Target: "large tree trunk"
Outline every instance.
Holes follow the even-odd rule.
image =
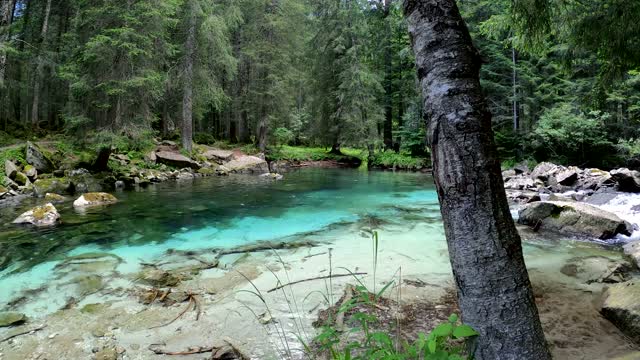
[[[453,272],[458,291],[459,304],[464,322],[474,327],[481,334],[472,345],[476,360],[509,359],[550,359],[522,252],[521,241],[509,211],[491,126],[491,117],[482,94],[479,81],[480,59],[454,0],[404,0],[404,10],[408,19],[424,103],[425,117],[428,122],[428,134],[431,147],[435,182],[437,188]]]
[[[49,17],[51,9],[51,0],[48,0],[46,5],[44,17],[41,32],[41,43],[36,60],[36,68],[33,92],[31,119],[31,124],[34,128],[38,126],[39,118],[39,114],[40,96],[42,79],[44,75],[44,61],[42,58],[42,54],[43,50],[46,50],[47,43],[48,27]]]
[[[187,7],[188,15],[188,30],[185,48],[184,84],[183,103],[183,108],[182,131],[181,135],[183,148],[189,152],[192,150],[193,122],[192,116],[193,106],[193,66],[195,55],[196,29],[196,23],[195,12],[193,8],[193,0],[188,0]]]
[[[7,42],[9,38],[9,33],[8,28],[11,24],[12,16],[13,13],[15,0],[0,0],[0,43]],[[0,89],[4,88],[5,75],[6,71],[7,56],[6,52],[0,52]]]

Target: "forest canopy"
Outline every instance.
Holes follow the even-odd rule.
[[[426,156],[425,130],[411,44],[399,0],[223,0],[217,1],[195,0],[0,0],[0,124],[3,144],[57,134],[80,146],[107,144],[140,149],[154,137],[180,139],[188,151],[192,139],[202,144],[218,141],[256,145],[262,152],[276,145],[320,146],[337,153],[344,146]],[[526,160],[551,160],[572,165],[609,167],[633,164],[640,151],[640,22],[640,2],[617,0],[498,0],[457,1],[484,62],[480,79],[493,116],[495,134],[502,159],[511,163]]]

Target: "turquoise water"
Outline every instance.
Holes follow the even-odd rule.
[[[2,209],[3,226],[0,235],[1,254],[9,255],[0,274],[0,288],[11,290],[0,293],[0,301],[8,301],[25,290],[34,289],[51,280],[56,266],[67,257],[96,252],[106,252],[116,255],[123,260],[116,270],[121,273],[135,272],[142,261],[152,261],[169,250],[194,250],[236,246],[263,240],[283,239],[298,234],[323,230],[333,225],[361,222],[376,225],[382,221],[439,222],[439,213],[436,194],[430,177],[421,174],[378,172],[364,172],[352,170],[307,169],[287,174],[285,181],[275,181],[248,176],[197,179],[192,182],[165,183],[141,190],[114,193],[120,201],[115,205],[81,212],[73,209],[71,201],[57,206],[63,223],[51,229],[23,228],[10,224],[11,220],[25,209],[36,204],[37,200],[31,201],[19,209]]]

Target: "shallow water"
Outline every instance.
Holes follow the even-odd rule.
[[[17,228],[9,222],[22,211],[38,202],[34,199],[19,209],[1,208],[0,254],[9,255],[0,274],[0,308],[20,311],[35,319],[45,317],[50,321],[61,315],[59,311],[73,297],[80,308],[86,304],[110,302],[121,305],[126,314],[137,313],[137,300],[128,293],[142,264],[173,261],[167,250],[207,251],[213,248],[237,246],[263,240],[291,241],[304,239],[331,243],[334,265],[372,272],[370,231],[376,229],[380,234],[378,279],[367,277],[364,282],[382,287],[401,267],[403,276],[424,281],[434,287],[426,291],[434,299],[453,284],[437,199],[431,177],[423,174],[379,172],[333,169],[305,169],[287,174],[285,180],[276,182],[251,176],[197,179],[193,181],[161,184],[137,191],[118,192],[119,204],[80,213],[72,208],[71,200],[58,206],[64,224],[50,229]],[[618,260],[623,256],[617,247],[557,237],[546,239],[522,229],[525,257],[536,291],[544,302],[540,304],[541,315],[555,354],[566,359],[598,358],[614,349],[627,350],[627,340],[598,314],[592,303],[602,287],[564,274],[560,270],[570,259],[596,256]],[[326,255],[306,258],[296,252],[283,256],[290,265],[292,278],[306,278],[328,273]],[[243,279],[221,287],[213,284],[233,276],[233,272],[214,272],[209,274],[205,271],[186,285],[212,293],[239,286]],[[219,326],[220,305],[236,309],[240,304],[227,299],[228,305],[210,304],[209,323],[196,326]],[[73,256],[102,252],[99,261],[68,263]],[[322,284],[309,284],[296,290],[301,299],[322,288]],[[255,278],[258,288],[267,289],[275,285],[271,276]],[[289,317],[287,301],[273,299],[282,316]],[[82,323],[85,315],[72,313],[66,321]],[[272,260],[258,256],[251,261],[257,267]],[[327,247],[308,251],[308,256],[328,253]],[[338,298],[344,284],[336,281],[332,290]],[[575,338],[571,332],[576,330],[584,332],[591,331],[591,335]],[[239,334],[248,326],[246,322],[237,322]],[[552,325],[571,317],[561,328]],[[125,333],[124,326],[121,342],[135,333]],[[315,306],[306,313],[310,323]],[[141,338],[149,337],[149,331],[138,333]],[[256,273],[269,274],[264,268]]]

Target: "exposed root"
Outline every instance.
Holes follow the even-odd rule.
[[[201,305],[199,301],[194,293],[188,292],[188,303],[184,310],[183,310],[172,320],[164,324],[156,326],[151,327],[148,329],[153,329],[162,327],[167,326],[173,323],[183,316],[186,312],[193,308],[194,311],[196,311],[196,321],[198,321],[200,317],[201,313]]]

